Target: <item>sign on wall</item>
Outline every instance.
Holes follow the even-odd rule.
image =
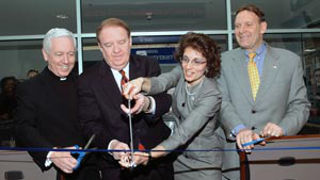
[[[141,55],[146,56],[152,57],[158,60],[159,64],[173,64],[178,62],[174,59],[174,54],[175,48],[173,47],[162,47],[164,48],[158,47],[160,48],[133,48],[131,52],[133,54]]]

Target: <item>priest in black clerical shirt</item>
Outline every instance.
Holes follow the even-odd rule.
[[[53,28],[44,36],[42,53],[44,58],[48,65],[44,69],[38,76],[22,83],[17,90],[17,95],[18,105],[15,118],[16,122],[15,131],[18,146],[29,147],[61,148],[72,149],[76,144],[80,146],[84,145],[84,140],[80,130],[80,126],[77,120],[77,99],[76,86],[77,73],[73,72],[76,56],[76,42],[72,33],[65,29]],[[81,163],[81,165],[78,169],[74,170],[78,163],[77,159],[72,156],[70,152],[54,151],[47,151],[35,152],[29,151],[35,163],[44,171],[54,167],[58,170],[58,179],[91,179],[89,180],[99,179],[99,173],[94,163],[90,163],[90,157],[86,161]]]

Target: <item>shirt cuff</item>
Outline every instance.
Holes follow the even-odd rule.
[[[237,136],[237,135],[241,130],[246,128],[244,124],[239,124],[241,125],[237,125],[231,132],[234,137]]]
[[[154,115],[156,110],[156,105],[155,100],[152,96],[148,96],[149,99],[151,104],[150,105],[150,109],[149,107],[148,111],[144,112],[146,113],[150,113]]]
[[[50,157],[53,152],[51,150],[47,155],[47,157],[45,163],[45,167],[49,167],[52,163],[52,160],[51,162]]]
[[[111,144],[116,141],[118,140],[114,139],[110,141],[108,145],[108,150],[112,149],[111,148]],[[109,151],[108,153],[111,155],[113,155],[112,152]]]

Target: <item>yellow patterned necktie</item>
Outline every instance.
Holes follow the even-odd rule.
[[[248,56],[249,56],[248,69],[248,73],[250,81],[251,88],[254,101],[256,100],[256,95],[258,91],[260,83],[260,80],[258,71],[255,61],[254,63],[254,58],[256,55],[256,53],[249,53]]]

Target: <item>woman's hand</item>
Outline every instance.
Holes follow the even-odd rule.
[[[133,99],[137,94],[141,92],[144,81],[144,78],[141,77],[130,81],[122,86],[123,90],[123,94],[125,97],[125,98],[129,99]]]
[[[120,106],[122,110],[123,111],[128,114],[130,113],[131,114],[138,114],[142,111],[146,111],[147,107],[149,107],[149,106],[151,102],[148,98],[140,93],[136,94],[138,95],[133,96],[133,98],[135,101],[135,105],[131,108],[131,112],[128,111],[130,111],[126,105],[122,104]]]
[[[166,155],[167,154],[166,149],[162,146],[158,145],[149,152],[134,152],[133,157],[133,164],[138,165],[146,165],[153,159],[161,157]],[[130,168],[130,162],[119,161],[119,163],[122,167],[129,168]]]

